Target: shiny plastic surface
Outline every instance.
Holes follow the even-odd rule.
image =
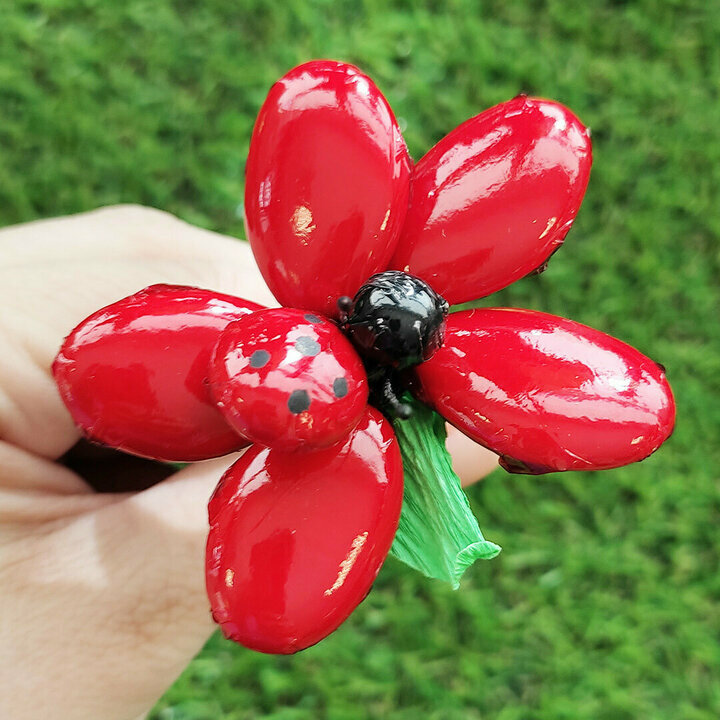
[[[373,82],[352,65],[321,59],[295,68],[273,85],[259,114],[253,132],[246,169],[245,217],[248,236],[260,269],[272,292],[283,305],[309,309],[336,317],[336,299],[342,295],[352,296],[371,274],[386,268],[396,244],[407,208],[410,162],[402,137],[390,107]]]
[[[635,349],[603,333],[571,321],[536,311],[511,309],[483,309],[450,314],[447,323],[445,344],[430,360],[416,369],[424,397],[451,423],[472,438],[501,455],[505,468],[513,472],[538,473],[560,470],[584,470],[612,468],[643,459],[659,447],[672,432],[675,415],[674,399],[662,368]]]
[[[211,352],[223,329],[231,322],[261,308],[257,304],[220,293],[184,286],[155,285],[97,311],[80,324],[66,339],[53,365],[53,371],[60,393],[74,420],[88,438],[136,455],[168,461],[193,461],[227,454],[249,444],[229,427],[211,401],[207,379]]]
[[[490,109],[460,125],[436,145],[417,164],[413,173],[411,201],[401,237],[390,266],[420,276],[453,305],[493,293],[536,269],[560,246],[579,208],[589,179],[592,158],[589,132],[569,110],[558,103],[521,96]]]
[[[361,288],[353,300],[353,307],[343,327],[362,356],[376,362],[402,369],[415,365],[430,357],[442,343],[444,323],[448,310],[448,303],[420,279],[398,271],[388,271],[374,275]]]
[[[227,471],[209,503],[210,532],[207,545],[206,581],[214,619],[220,624],[225,636],[261,652],[290,654],[315,644],[338,627],[366,596],[391,546],[398,522],[402,501],[402,464],[397,442],[390,424],[374,408],[368,408],[361,422],[345,442],[327,449],[304,453],[290,453],[254,446]]]
[[[229,424],[245,437],[260,444],[285,450],[328,446],[342,439],[362,417],[368,398],[368,383],[361,360],[349,341],[333,322],[320,316],[300,310],[281,308],[262,310],[229,325],[222,334],[213,355],[210,373],[211,392]]]

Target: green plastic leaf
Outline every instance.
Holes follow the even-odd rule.
[[[396,419],[393,423],[400,446],[404,468],[404,500],[398,529],[391,551],[394,556],[429,577],[448,581],[456,590],[464,571],[478,559],[492,559],[501,552],[501,547],[484,538],[463,491],[459,479],[452,469],[451,460],[445,446],[446,434],[444,421],[440,416],[422,403],[407,395],[402,400],[412,405],[413,415],[409,420]]]

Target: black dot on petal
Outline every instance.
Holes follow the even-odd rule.
[[[310,405],[310,398],[308,392],[305,390],[294,390],[291,394],[288,400],[288,408],[292,414],[298,414],[307,410]]]
[[[322,319],[317,316],[318,315],[310,314],[305,314],[304,317],[305,320],[313,324],[318,324],[322,323]]]
[[[261,368],[265,366],[268,362],[270,358],[270,354],[265,350],[257,350],[252,353],[250,360],[250,366],[253,368]]]
[[[310,336],[299,336],[295,343],[295,349],[303,355],[305,356],[314,357],[320,352],[320,344]]]
[[[333,391],[336,398],[341,398],[346,396],[348,392],[348,385],[347,381],[345,377],[339,377],[334,380],[333,385]]]

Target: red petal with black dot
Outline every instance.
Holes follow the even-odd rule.
[[[221,293],[185,286],[155,285],[101,309],[79,324],[66,339],[53,365],[53,373],[61,395],[75,422],[89,439],[134,454],[165,461],[195,461],[223,455],[246,446],[248,442],[229,427],[211,400],[208,382],[208,366],[212,351],[222,331],[229,323],[260,309],[260,305]]]
[[[372,80],[351,65],[327,60],[309,62],[294,69],[273,85],[259,114],[253,131],[246,169],[245,218],[248,237],[260,269],[273,294],[283,305],[309,309],[331,316],[337,315],[336,299],[343,295],[352,296],[371,274],[386,269],[398,239],[407,208],[410,162],[402,136],[390,107]]]
[[[671,435],[676,414],[672,393],[661,366],[624,343],[589,327],[541,312],[513,309],[481,309],[450,314],[447,323],[444,347],[416,370],[424,396],[447,420],[476,441],[501,455],[505,468],[511,471],[535,474],[554,471],[607,469],[638,461],[655,451]]]
[[[345,437],[363,416],[368,396],[368,381],[359,356],[346,337],[331,320],[301,310],[281,308],[262,310],[229,325],[223,332],[214,351],[210,369],[211,392],[226,420],[238,433],[254,442],[284,450],[304,449],[330,446]]]
[[[412,180],[411,200],[400,241],[390,265],[423,279],[452,304],[469,301],[499,290],[540,267],[561,244],[578,211],[587,186],[592,160],[590,134],[571,111],[555,102],[521,96],[490,109],[458,126],[435,146],[416,164]]]
[[[398,523],[403,494],[402,465],[399,448],[390,424],[379,412],[370,407],[346,441],[331,448],[298,454],[254,446],[227,471],[209,503],[210,532],[207,545],[206,581],[214,619],[221,625],[224,635],[250,648],[269,653],[291,654],[319,642],[343,622],[367,594],[391,546]]]

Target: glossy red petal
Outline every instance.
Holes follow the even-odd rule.
[[[367,377],[359,356],[346,337],[332,321],[301,310],[279,308],[262,310],[229,325],[222,333],[212,359],[210,374],[211,390],[218,406],[230,425],[253,442],[284,450],[319,448],[334,444],[346,436],[364,414],[368,395]]]
[[[226,472],[209,504],[210,529],[207,546],[206,579],[213,615],[227,637],[261,652],[291,654],[316,643],[336,629],[366,596],[391,546],[398,523],[402,500],[402,465],[398,444],[390,425],[377,410],[368,408],[363,419],[346,441],[331,448],[299,454],[254,446]]]
[[[284,305],[314,310],[331,316],[336,314],[336,299],[342,295],[353,296],[365,280],[376,271],[385,270],[395,247],[407,208],[410,163],[402,136],[389,105],[372,81],[352,65],[321,59],[294,68],[272,87],[255,123],[246,169],[245,217],[248,236],[263,276],[277,299]]]
[[[592,158],[589,132],[572,112],[558,103],[521,96],[492,108],[460,125],[429,151],[416,165],[412,180],[411,201],[401,237],[390,266],[421,277],[453,305],[493,293],[538,268],[560,246],[577,213],[588,182]]]
[[[451,423],[472,438],[501,455],[508,471],[535,473],[564,470],[587,470],[611,468],[641,460],[657,449],[671,434],[675,417],[674,399],[662,368],[635,349],[608,335],[571,321],[536,311],[512,309],[482,309],[451,314],[448,319],[444,346],[416,371],[426,400]]]
[[[262,308],[257,304],[231,296],[191,287],[155,285],[97,311],[77,326],[66,339],[53,365],[53,371],[60,393],[74,420],[88,438],[133,454],[166,461],[192,461],[223,455],[247,445],[227,424],[211,400],[208,383],[209,359],[222,330],[231,322]]]

